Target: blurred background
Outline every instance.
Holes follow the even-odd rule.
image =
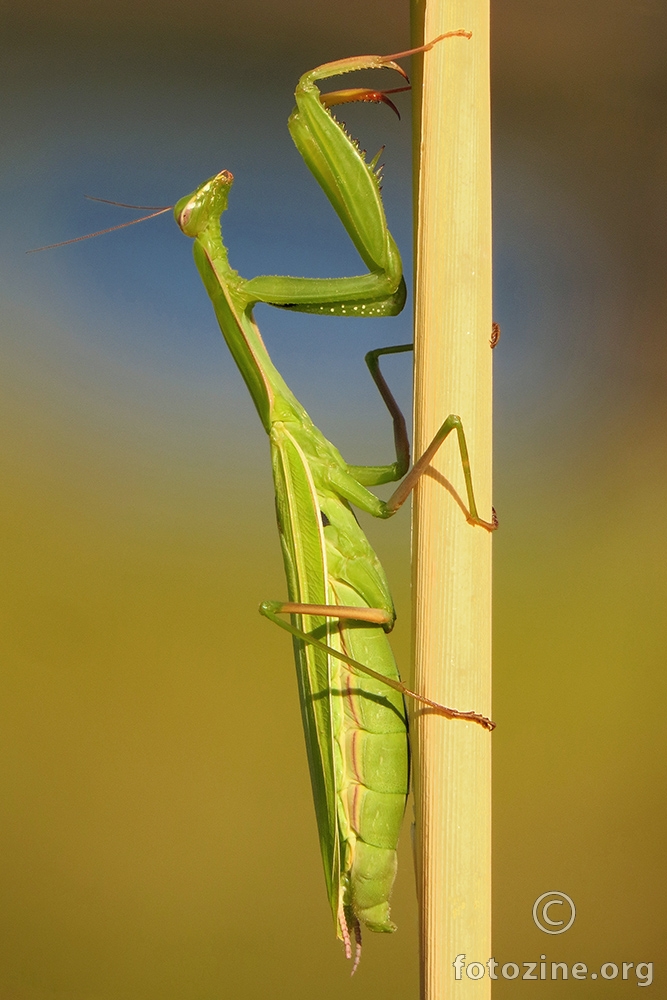
[[[408,5],[393,0],[326,4],[165,0],[158,2],[2,3],[3,146],[1,171],[2,465],[0,1000],[212,1000],[219,997],[418,997],[416,912],[407,821],[393,908],[398,934],[366,937],[363,962],[353,981],[333,934],[319,858],[289,640],[257,615],[259,600],[285,596],[265,435],[220,335],[184,238],[168,215],[105,237],[29,257],[24,251],[118,223],[133,214],[83,200],[84,194],[148,205],[170,204],[224,167],[237,176],[224,226],[232,263],[242,273],[345,275],[359,266],[345,233],[291,143],[286,124],[298,75],[321,62],[355,53],[396,51],[409,45]],[[495,812],[495,956],[498,961],[655,962],[654,994],[665,974],[665,792],[666,502],[667,12],[661,0],[505,0],[493,10],[496,318],[503,329],[496,364],[496,535]],[[411,339],[410,311],[387,321],[317,320],[263,308],[257,318],[279,368],[318,423],[353,463],[387,461],[392,428],[362,363],[366,349]],[[410,268],[411,220],[409,97],[400,94],[403,121],[372,105],[350,108],[345,120],[371,154],[386,144],[384,193],[389,223]],[[409,670],[409,514],[365,525],[390,575],[400,615],[393,641],[400,661]],[[572,896],[578,919],[566,936],[544,937],[530,919],[534,899],[553,888]],[[570,995],[570,984],[498,981],[496,996]],[[409,356],[397,356],[385,368],[404,406],[410,410]],[[635,991],[633,974],[598,987],[609,998]]]

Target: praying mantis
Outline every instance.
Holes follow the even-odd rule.
[[[355,517],[353,506],[379,518],[389,518],[400,508],[448,435],[455,430],[465,479],[469,523],[492,531],[497,523],[482,520],[477,513],[464,431],[459,416],[448,415],[429,447],[409,472],[410,456],[405,420],[380,371],[380,356],[412,350],[411,344],[371,350],[365,360],[393,421],[396,459],[391,465],[350,466],[314,424],[271,361],[252,314],[257,303],[318,315],[387,316],[401,312],[406,294],[399,251],[387,227],[380,191],[376,156],[370,163],[331,112],[331,107],[354,101],[390,102],[385,92],[357,88],[321,94],[317,82],[356,70],[389,68],[407,76],[395,60],[430,47],[447,36],[470,36],[462,30],[441,36],[423,48],[387,56],[360,56],[327,63],[301,76],[295,91],[296,107],[287,123],[295,145],[331,203],[369,272],[345,278],[256,277],[247,281],[230,267],[219,220],[226,208],[234,177],[225,169],[178,202],[173,211],[180,229],[194,240],[194,258],[228,346],[248,388],[270,442],[277,515],[289,601],[263,601],[260,613],[292,635],[306,744],[327,892],[337,935],[351,959],[353,936],[356,944],[353,972],[360,958],[362,925],[375,932],[393,932],[389,902],[396,871],[396,848],[408,791],[409,755],[406,695],[449,719],[472,721],[491,731],[494,723],[476,712],[446,708],[408,690],[401,681],[387,637],[396,619],[385,573]],[[386,503],[367,488],[403,479]]]
[[[234,179],[225,169],[178,202],[172,211],[182,232],[194,240],[194,257],[226,342],[251,395],[270,443],[277,516],[289,601],[263,601],[259,613],[292,635],[303,723],[327,893],[337,935],[350,959],[355,938],[354,974],[361,954],[361,925],[374,932],[393,932],[389,902],[397,867],[396,849],[409,787],[409,750],[406,696],[447,719],[475,723],[490,731],[495,725],[480,713],[448,708],[410,690],[401,682],[388,637],[396,619],[387,577],[353,513],[353,506],[381,520],[391,517],[401,507],[449,434],[456,433],[467,494],[469,524],[493,531],[498,523],[478,516],[464,431],[459,416],[450,414],[412,470],[405,420],[380,370],[380,357],[412,350],[412,344],[380,348],[365,355],[368,368],[393,421],[396,461],[383,466],[350,466],[314,424],[272,363],[252,314],[257,302],[317,315],[390,316],[401,312],[407,295],[399,251],[387,227],[380,191],[378,155],[370,162],[329,110],[334,106],[357,101],[392,103],[386,92],[359,88],[321,94],[317,81],[359,70],[389,68],[408,78],[396,59],[429,49],[447,37],[471,37],[461,29],[441,35],[426,46],[387,56],[358,56],[327,63],[301,76],[295,91],[296,107],[287,123],[295,145],[333,207],[369,272],[346,278],[306,278],[268,275],[245,280],[230,266],[220,224]],[[380,499],[367,488],[403,480],[387,502]],[[171,209],[158,209],[149,218]]]

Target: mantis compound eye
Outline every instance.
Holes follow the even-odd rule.
[[[219,217],[227,208],[228,195],[234,179],[230,171],[224,170],[205,182],[191,194],[181,199],[174,208],[174,216],[177,223],[185,235],[195,238],[205,230],[213,219]]]

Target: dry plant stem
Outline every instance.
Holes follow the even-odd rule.
[[[413,0],[414,46],[452,29],[472,30],[472,39],[446,39],[413,64],[418,189],[416,263],[415,397],[415,455],[423,452],[448,413],[460,415],[467,439],[479,516],[491,520],[491,246],[488,0]],[[488,972],[477,982],[465,975],[457,982],[452,964],[458,953],[483,964],[491,955],[491,858],[490,813],[491,737],[479,726],[418,712],[413,731],[416,736],[415,788],[417,824],[417,858],[422,950],[422,997],[426,1000],[481,1000],[492,995]],[[490,715],[491,619],[491,534],[468,523],[441,481],[443,475],[462,496],[464,488],[456,447],[445,445],[431,460],[439,475],[422,477],[415,491],[413,522],[413,578],[416,691],[447,705]]]

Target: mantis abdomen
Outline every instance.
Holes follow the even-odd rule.
[[[390,932],[396,928],[389,918],[389,898],[397,870],[396,849],[408,790],[409,754],[406,711],[402,695],[374,678],[353,672],[346,663],[296,638],[294,643],[311,777],[321,808],[316,810],[330,898],[337,929],[344,939],[361,922],[373,931]],[[334,492],[322,490],[321,467],[341,459],[336,449],[311,425],[304,436],[303,425],[273,424],[271,434],[278,520],[290,600],[298,604],[385,610],[390,628],[395,612],[384,571],[347,503]],[[399,682],[399,674],[384,628],[370,622],[299,615],[295,624],[353,660],[372,664],[377,672]],[[317,793],[332,768],[332,796]]]

